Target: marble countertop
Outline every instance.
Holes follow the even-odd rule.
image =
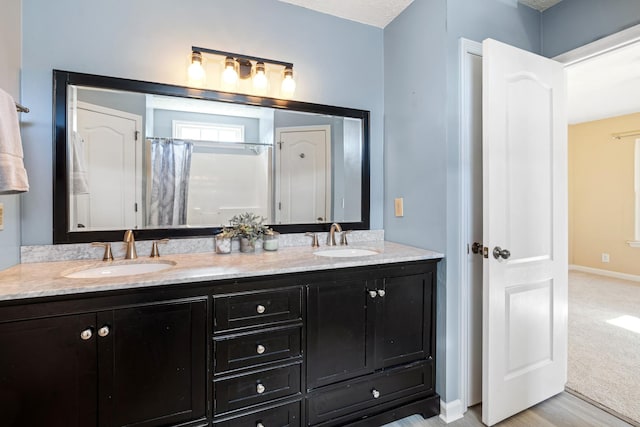
[[[436,252],[385,241],[373,241],[347,246],[351,249],[369,249],[380,252],[376,255],[347,258],[322,257],[312,253],[320,249],[332,249],[325,247],[318,248],[306,247],[285,247],[273,252],[259,251],[252,253],[241,253],[221,254],[207,253],[167,255],[157,259],[142,257],[132,261],[116,260],[111,263],[116,264],[155,262],[176,264],[160,272],[113,277],[87,278],[68,278],[64,276],[70,273],[90,268],[104,266],[105,262],[97,260],[47,262],[20,264],[0,272],[0,301],[115,290],[141,288],[164,285],[261,276],[322,270],[442,258],[443,254]],[[339,246],[335,249],[345,248]]]

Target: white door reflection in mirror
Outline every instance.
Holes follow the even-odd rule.
[[[327,222],[331,216],[331,127],[327,125],[316,126],[277,128],[276,133],[277,148],[276,153],[276,223],[304,223]]]
[[[72,166],[70,173],[72,186],[70,199],[71,207],[71,228],[82,231],[129,228],[136,228],[140,225],[141,217],[138,208],[140,195],[136,190],[141,186],[137,183],[136,170],[139,143],[136,139],[140,133],[142,120],[140,116],[117,110],[78,101],[77,108],[77,131],[72,131],[70,137],[71,144]]]

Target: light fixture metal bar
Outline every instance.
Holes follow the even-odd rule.
[[[611,134],[613,138],[619,140],[623,138],[638,136],[640,135],[640,130],[631,130],[633,131],[620,132]]]
[[[192,46],[192,52],[199,52],[228,57],[232,57],[236,59],[245,59],[254,61],[267,63],[293,68],[293,63],[251,56],[222,51],[200,47]]]

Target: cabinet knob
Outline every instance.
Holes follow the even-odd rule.
[[[101,337],[105,337],[109,334],[110,330],[108,326],[104,325],[106,326],[101,327],[98,331],[98,335]]]
[[[380,396],[380,392],[378,390],[374,389],[372,391],[372,395],[374,399],[378,399]]]
[[[261,422],[257,422],[256,425],[256,427],[264,427],[264,424]]]
[[[383,297],[385,296],[386,292],[385,290],[379,290],[378,291],[377,290],[378,296]]]
[[[263,354],[266,350],[266,348],[262,345],[258,344],[256,348],[257,354]]]
[[[263,384],[259,383],[256,387],[256,390],[258,394],[261,394],[265,392],[266,388]]]
[[[262,314],[266,311],[266,307],[263,305],[259,304],[258,306],[257,304],[256,310],[258,314]]]
[[[371,290],[370,289],[369,294],[371,298],[375,298],[378,294],[377,291],[373,290]]]
[[[81,332],[80,336],[82,340],[89,340],[92,336],[93,335],[92,330],[91,328],[87,328]]]

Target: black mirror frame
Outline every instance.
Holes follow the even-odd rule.
[[[368,230],[370,226],[370,163],[369,159],[370,125],[370,111],[248,95],[119,78],[71,72],[67,71],[53,70],[53,130],[54,134],[53,161],[53,244],[80,243],[98,241],[116,241],[121,240],[125,230],[93,231],[74,232],[69,230],[69,204],[67,162],[67,85],[81,85],[101,88],[225,102],[347,117],[361,119],[363,142],[362,146],[361,185],[361,221],[341,223],[343,229],[360,230]],[[136,239],[143,240],[166,238],[209,237],[220,231],[220,227],[180,228],[134,229]],[[304,224],[270,225],[273,229],[281,233],[321,232],[330,230],[330,223],[310,223]]]

